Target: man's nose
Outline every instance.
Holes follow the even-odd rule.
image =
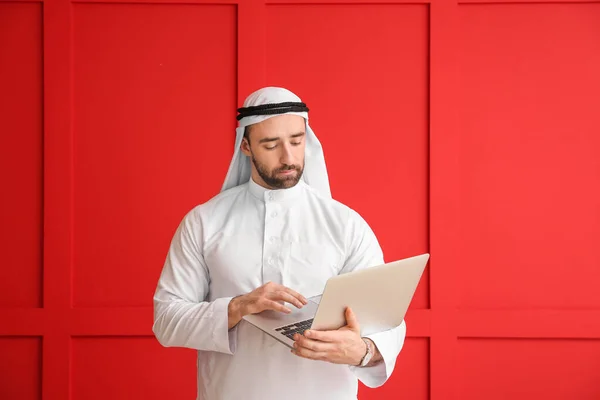
[[[282,151],[280,159],[281,164],[289,165],[293,164],[293,157],[292,148],[290,143],[285,143],[282,147]]]

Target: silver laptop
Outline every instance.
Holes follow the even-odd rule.
[[[290,304],[291,313],[287,314],[276,311],[267,311],[257,314],[245,316],[242,318],[289,347],[293,347],[293,337],[295,333],[303,334],[307,329],[320,330],[335,330],[346,324],[344,311],[347,306],[351,307],[356,315],[361,328],[362,336],[387,330],[399,326],[404,318],[415,292],[429,258],[429,253],[331,277],[327,280],[323,295],[307,299],[308,303],[300,309]]]

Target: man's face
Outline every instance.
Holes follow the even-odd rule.
[[[305,141],[306,134],[304,117],[295,115],[279,115],[251,126],[248,140],[244,139],[242,143],[242,151],[251,158],[253,166],[253,178],[258,183],[273,189],[283,189],[295,186],[301,178],[304,167]]]

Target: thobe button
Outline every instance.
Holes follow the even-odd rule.
[[[272,242],[274,242],[276,239],[276,237],[272,236],[268,239]]]
[[[269,265],[273,265],[273,259],[269,259],[268,262]]]
[[[276,218],[278,214],[276,213],[278,212],[274,212],[270,215],[274,218],[275,216]]]

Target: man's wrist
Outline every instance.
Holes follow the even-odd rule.
[[[235,296],[237,297],[232,298],[228,305],[228,328],[231,329],[240,322],[242,318],[239,301],[239,296]]]
[[[372,355],[372,351],[369,343],[367,338],[362,338],[361,336],[361,339],[364,345],[365,350],[364,350],[363,354],[358,363],[357,366],[362,367],[360,366],[364,366],[363,364],[365,360],[370,354],[371,351],[371,357]]]
[[[364,340],[366,345],[369,346],[369,350],[371,353],[368,361],[365,364],[365,358],[363,358],[358,366],[369,367],[375,366],[383,361],[383,358],[377,347],[377,346],[373,340],[369,338],[363,337],[362,339]]]

